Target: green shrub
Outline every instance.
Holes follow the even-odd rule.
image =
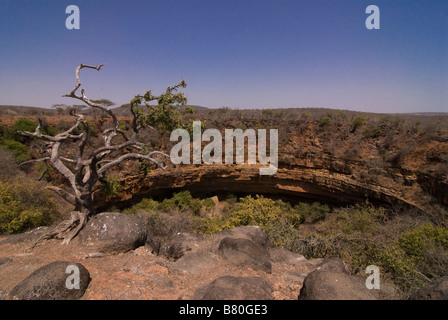
[[[192,200],[189,207],[193,213],[197,214],[199,213],[201,208],[202,208],[202,203],[200,199],[192,199]]]
[[[101,181],[100,183],[100,187],[106,196],[117,196],[119,192],[121,189],[121,185],[118,178],[114,177],[108,177]]]
[[[357,116],[352,122],[352,132],[354,132],[359,128],[364,125],[365,121],[365,117],[361,116]]]
[[[400,247],[405,251],[407,255],[414,257],[418,261],[424,259],[424,254],[427,250],[431,248],[440,247],[444,250],[448,250],[448,229],[441,227],[437,227],[430,223],[425,223],[415,228],[408,230],[402,234],[399,240]]]
[[[237,204],[238,198],[233,194],[228,194],[226,197],[226,202],[231,205],[235,204],[236,202]]]
[[[9,139],[7,140],[3,140],[2,145],[7,150],[11,151],[17,162],[18,163],[24,162],[25,161],[29,159],[28,147],[24,144],[18,141]]]
[[[241,201],[234,210],[232,210],[230,217],[226,224],[226,228],[229,228],[246,225],[255,225],[263,228],[269,221],[277,219],[281,212],[281,208],[275,204],[275,202],[271,199],[263,197],[258,195],[254,198],[250,195],[246,197],[241,199]]]
[[[210,198],[206,198],[205,200],[204,198],[203,205],[208,209],[210,209],[214,207],[215,206],[215,202]]]
[[[14,123],[10,129],[10,133],[9,135],[11,139],[24,143],[27,139],[31,139],[30,138],[23,136],[17,132],[19,131],[23,131],[34,132],[37,126],[38,126],[37,122],[27,118],[18,118]]]
[[[186,190],[174,194],[172,198],[179,209],[180,211],[184,211],[190,208],[193,198],[191,194],[188,190]]]
[[[182,212],[185,211],[190,210],[194,212],[192,213],[198,214],[202,206],[202,202],[198,199],[192,197],[191,193],[187,190],[181,192],[173,194],[172,201],[174,202],[175,208]]]
[[[368,203],[363,204],[357,204],[344,209],[338,212],[337,222],[338,226],[337,227],[345,233],[348,234],[358,233],[369,234],[375,231],[378,226],[378,223],[386,219],[385,214],[385,209],[381,207],[378,208]]]
[[[384,133],[383,129],[380,127],[376,127],[378,128],[368,129],[364,130],[363,132],[363,136],[366,138],[377,138],[383,135]]]
[[[226,219],[223,217],[205,218],[195,217],[194,222],[194,230],[199,233],[207,235],[211,235],[221,231],[225,228],[225,225]]]
[[[168,212],[175,211],[177,208],[177,206],[174,199],[170,198],[170,199],[167,198],[163,200],[160,206],[162,210]]]
[[[43,188],[42,184],[30,179],[25,178],[11,183],[0,182],[0,233],[4,233],[8,234],[24,232],[43,225],[50,225],[56,220],[60,218],[60,215],[56,208],[51,192]]]
[[[161,205],[159,202],[154,200],[150,198],[144,198],[138,203],[131,207],[124,210],[123,211],[124,214],[132,215],[137,213],[141,211],[146,212],[155,212],[160,210]]]
[[[330,125],[331,123],[331,118],[327,116],[323,116],[325,117],[322,117],[320,123],[320,127],[324,127]]]
[[[42,134],[53,136],[57,135],[59,132],[56,126],[50,125],[46,125],[48,126],[45,126],[41,132],[42,132]]]
[[[326,204],[322,205],[316,201],[311,204],[305,203],[302,202],[295,206],[293,212],[297,216],[296,220],[300,218],[300,223],[304,221],[309,222],[316,222],[325,218],[330,209]]]

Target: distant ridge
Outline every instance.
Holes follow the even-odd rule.
[[[341,111],[356,114],[366,114],[389,115],[395,115],[416,116],[425,117],[444,116],[448,116],[448,112],[421,112],[399,113],[389,112],[391,113],[379,113],[363,111],[359,111],[339,109],[308,107],[298,108],[274,108],[276,107],[268,108],[240,108],[242,109],[225,107],[217,108],[210,108],[197,105],[188,105],[198,112],[208,112],[225,108],[229,110],[235,111],[248,112],[256,110],[274,110],[278,111],[283,110],[296,110],[314,112],[318,111],[320,113],[326,111],[330,112]],[[46,108],[30,106],[10,105],[0,105],[0,115],[18,116],[57,115],[56,109],[52,108]],[[111,108],[117,116],[125,116],[129,114],[128,104],[113,108]],[[92,112],[88,109],[82,111],[85,114],[89,114]]]

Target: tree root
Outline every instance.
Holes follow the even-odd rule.
[[[69,244],[72,239],[76,237],[76,236],[86,224],[88,219],[88,213],[82,213],[78,211],[72,211],[71,214],[70,219],[62,221],[58,225],[54,227],[47,233],[43,235],[34,242],[33,245],[27,249],[30,250],[43,243],[44,241],[52,239],[63,239],[62,244]]]

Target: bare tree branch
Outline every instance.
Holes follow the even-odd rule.
[[[33,159],[20,163],[19,166],[25,165],[31,163],[41,162],[43,161],[50,160],[50,157],[45,157],[43,158],[37,159]]]
[[[108,163],[102,167],[98,170],[98,174],[100,175],[104,172],[113,167],[121,163],[126,160],[131,159],[149,160],[161,168],[165,170],[167,167],[165,166],[160,162],[155,159],[152,158],[153,155],[161,155],[166,157],[170,157],[168,155],[162,152],[156,151],[152,151],[145,155],[143,154],[135,153],[131,153],[123,155],[116,159]]]
[[[168,87],[165,93],[155,97],[149,90],[142,96],[138,95],[131,100],[132,123],[130,128],[123,130],[119,128],[118,118],[103,100],[90,100],[81,86],[80,71],[84,68],[93,69],[99,71],[104,64],[96,66],[81,64],[75,70],[76,83],[74,87],[69,93],[62,96],[73,98],[81,101],[94,110],[98,109],[112,118],[112,125],[102,131],[103,143],[88,150],[90,128],[84,115],[78,114],[81,110],[74,110],[71,114],[75,116],[74,124],[67,130],[54,136],[42,134],[43,122],[39,120],[39,124],[34,132],[20,132],[21,135],[37,138],[46,142],[48,156],[22,163],[48,162],[54,169],[64,176],[70,186],[70,192],[60,187],[53,186],[47,187],[58,194],[69,203],[75,206],[69,221],[64,221],[46,236],[45,239],[60,237],[64,237],[64,243],[67,243],[77,235],[98,208],[94,202],[94,186],[104,178],[104,174],[109,170],[128,160],[146,160],[163,169],[167,168],[164,162],[169,156],[163,152],[155,151],[147,151],[145,144],[138,141],[139,130],[146,127],[156,130],[152,125],[158,128],[170,128],[181,124],[180,118],[173,108],[175,103],[184,103],[186,99],[182,93],[172,93],[187,85],[184,81],[173,87]],[[61,146],[68,146],[71,150],[76,149],[74,156],[71,151],[65,156]],[[153,106],[145,102],[157,100],[158,106]],[[147,109],[140,109],[140,104],[144,101]],[[76,143],[75,149],[72,144]]]
[[[70,204],[74,205],[76,204],[76,200],[75,196],[74,196],[67,191],[61,188],[54,186],[47,186],[46,188],[55,192],[59,195]]]

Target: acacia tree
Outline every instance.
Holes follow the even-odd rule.
[[[105,113],[111,118],[111,125],[102,132],[102,146],[93,148],[89,143],[89,125],[84,114],[74,113],[74,124],[67,130],[54,136],[43,134],[41,130],[43,125],[41,119],[34,132],[20,131],[22,135],[40,139],[45,142],[47,155],[32,162],[46,161],[67,180],[70,187],[69,190],[55,186],[48,187],[74,206],[69,219],[62,222],[37,241],[33,246],[45,239],[56,238],[63,239],[63,243],[69,243],[87,223],[88,219],[97,213],[93,195],[94,188],[103,177],[107,171],[128,160],[146,160],[151,162],[156,166],[166,170],[164,162],[169,156],[163,152],[150,150],[145,142],[139,140],[139,132],[146,127],[157,130],[170,130],[180,127],[184,127],[180,113],[176,111],[176,106],[186,103],[186,99],[183,93],[177,91],[181,87],[185,88],[186,84],[184,80],[174,87],[167,87],[166,92],[156,96],[149,91],[142,95],[137,95],[130,102],[130,111],[132,115],[131,129],[125,131],[120,129],[118,120],[113,111],[97,101],[91,100],[87,97],[84,89],[79,90],[81,86],[80,77],[81,69],[86,68],[100,70],[104,65],[93,66],[81,64],[76,68],[76,85],[69,93],[62,96],[80,100],[90,107]],[[68,150],[64,150],[63,146],[69,146]],[[77,147],[73,153],[73,145]],[[156,101],[156,105],[149,103]]]

